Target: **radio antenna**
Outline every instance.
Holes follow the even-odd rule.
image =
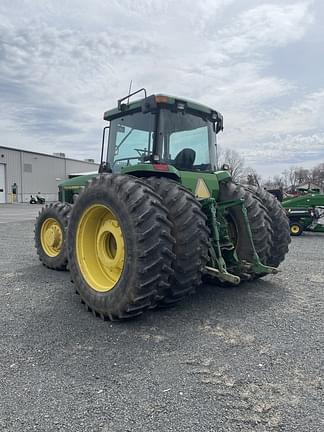
[[[132,80],[130,80],[129,89],[128,95],[130,95],[132,87]],[[129,96],[128,99],[127,103],[129,104]]]

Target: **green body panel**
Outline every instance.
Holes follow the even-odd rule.
[[[306,194],[304,195],[300,195],[300,196],[289,199],[284,200],[282,203],[283,207],[286,208],[308,207],[317,206],[324,206],[324,195],[322,194]]]
[[[196,190],[199,179],[204,181],[209,191],[211,197],[217,200],[219,192],[219,183],[222,181],[231,180],[230,174],[226,171],[221,171],[213,173],[199,172],[184,171],[180,171],[181,179],[181,183],[195,195]]]
[[[98,175],[98,173],[90,173],[92,174],[88,174],[80,176],[74,177],[70,179],[64,181],[59,184],[59,188],[61,188],[61,187],[66,189],[84,186],[88,183],[87,182]]]
[[[324,225],[322,224],[316,224],[313,228],[309,229],[308,230],[308,231],[315,232],[319,232],[324,233]]]
[[[84,175],[71,178],[62,182],[58,186],[59,190],[58,195],[58,201],[64,202],[73,203],[73,195],[78,194],[82,191],[87,184],[89,180],[90,180],[98,175],[98,173],[93,173]]]
[[[198,179],[203,179],[208,189],[211,196],[217,198],[219,187],[217,177],[215,174],[209,173],[201,173],[186,171],[181,171],[181,183],[194,194],[196,190]]]
[[[324,224],[318,223],[314,223],[314,220],[311,218],[303,218],[305,219],[301,220],[301,224],[303,227],[304,231],[322,233],[324,233]]]

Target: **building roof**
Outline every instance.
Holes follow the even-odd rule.
[[[71,158],[63,157],[58,156],[50,154],[38,152],[27,150],[12,147],[4,146],[0,146],[0,149],[3,149],[15,151],[27,153],[38,155],[55,158],[60,159],[70,160],[72,161],[86,163],[86,164],[99,165],[99,163],[86,161],[84,160]]]

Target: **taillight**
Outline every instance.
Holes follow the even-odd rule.
[[[153,164],[153,167],[155,170],[162,171],[164,172],[169,171],[169,166],[166,164]]]

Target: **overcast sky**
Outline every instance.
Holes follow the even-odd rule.
[[[268,0],[105,0],[66,0],[0,0],[0,145],[16,147],[45,152],[63,151],[69,157],[98,159],[100,152],[101,130],[104,125],[102,115],[105,110],[115,106],[117,99],[127,93],[130,79],[134,88],[145,86],[150,93],[164,92],[194,99],[212,106],[224,114],[225,130],[218,135],[220,145],[235,149],[243,155],[247,164],[254,167],[265,176],[281,172],[286,167],[292,165],[312,166],[324,161],[324,1]]]

